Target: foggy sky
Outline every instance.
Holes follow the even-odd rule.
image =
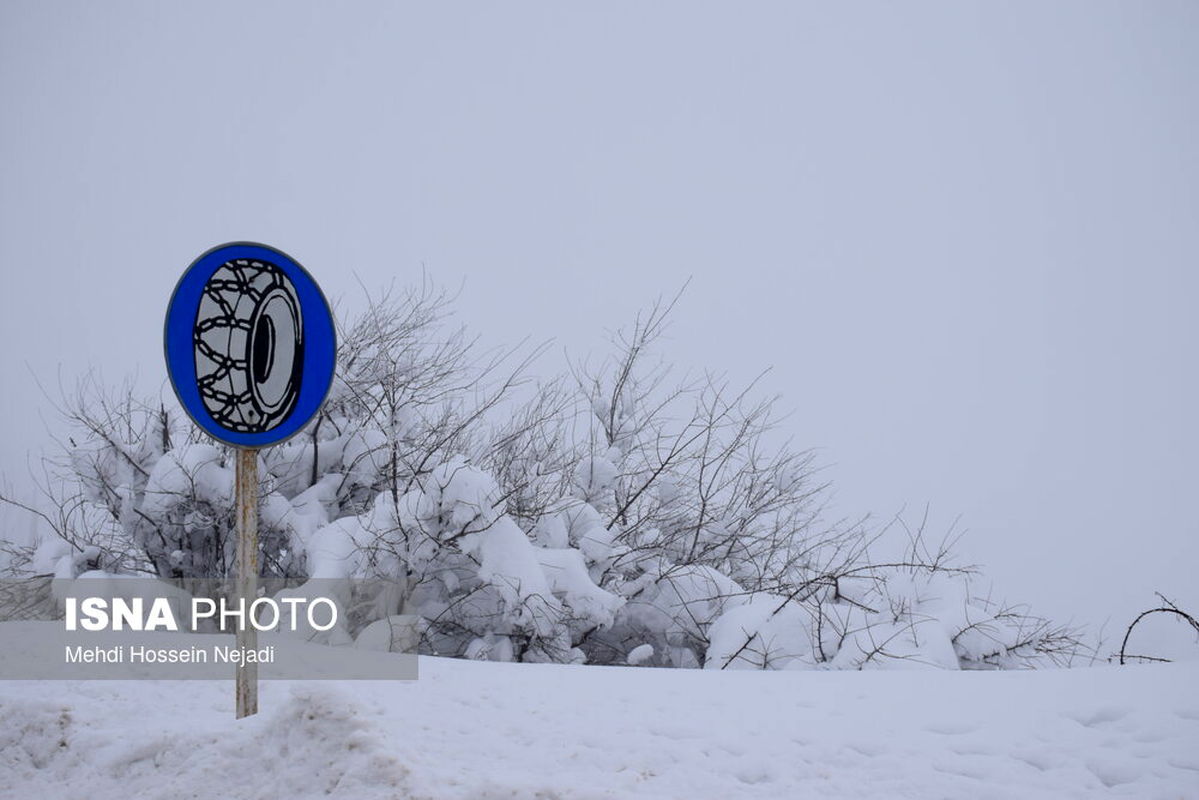
[[[837,4],[468,4],[451,8],[389,3],[7,3],[0,5],[0,372],[0,466],[11,485],[26,486],[25,461],[48,441],[37,378],[51,390],[94,366],[113,382],[131,374],[148,392],[162,389],[161,318],[178,274],[204,249],[234,239],[265,241],[296,256],[335,298],[427,274],[462,291],[458,316],[491,343],[555,339],[543,371],[603,346],[603,333],[690,278],[665,353],[682,367],[715,368],[743,381],[772,366],[764,388],[781,393],[797,444],[819,448],[843,514],[933,508],[934,529],[962,516],[964,556],[984,564],[997,593],[1062,617],[1121,625],[1159,589],[1195,606],[1199,548],[1196,344],[1199,340],[1199,6],[1193,3]]]

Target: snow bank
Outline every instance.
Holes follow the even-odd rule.
[[[207,702],[207,724],[192,726],[186,716],[174,719],[159,718],[152,737],[139,732],[145,714],[129,715],[130,710],[149,698],[163,699],[172,683],[94,683],[117,689],[83,703],[0,695],[0,795],[104,798],[285,798],[322,797],[364,800],[404,797],[407,772],[395,755],[387,753],[378,732],[359,703],[329,685],[296,685],[275,698],[275,710],[242,723],[217,725],[212,682],[198,683]],[[118,730],[96,725],[96,718],[107,710],[135,728]],[[141,686],[149,697],[131,696]]]
[[[259,716],[236,722],[232,714],[232,682],[0,682],[0,797],[160,798],[298,800],[321,797],[406,800],[656,798],[956,798],[1199,798],[1199,664],[1013,672],[794,672],[621,669],[479,662],[424,657],[418,682],[264,683]]]

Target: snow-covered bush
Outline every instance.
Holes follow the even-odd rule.
[[[653,354],[671,305],[658,304],[615,339],[612,356],[595,367],[576,366],[569,377],[529,386],[521,377],[536,353],[483,349],[461,329],[448,326],[449,297],[427,286],[384,294],[342,327],[337,377],[326,407],[295,439],[260,454],[260,561],[264,575],[298,582],[348,578],[391,581],[399,595],[378,600],[379,619],[415,615],[423,652],[482,659],[722,668],[1011,667],[1068,657],[1076,643],[1069,633],[1020,611],[997,606],[971,593],[972,571],[953,566],[946,551],[928,552],[918,534],[898,559],[875,560],[871,550],[895,531],[827,518],[825,489],[811,454],[791,448],[778,437],[774,401],[712,375],[677,379]],[[114,394],[87,380],[61,409],[69,424],[62,458],[52,463],[39,509],[51,543],[9,561],[27,572],[72,577],[90,569],[177,579],[227,577],[234,557],[233,454],[205,439],[172,402],[139,402],[128,388]],[[379,648],[384,628],[372,625],[359,646]],[[331,630],[326,641],[350,644],[356,631]]]

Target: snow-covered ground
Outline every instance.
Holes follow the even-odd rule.
[[[418,682],[265,682],[260,715],[241,721],[232,719],[232,681],[0,682],[0,798],[213,798],[541,798],[1081,798],[1086,797],[1199,798],[1199,663],[1026,672],[972,673],[939,671],[835,672],[732,672],[491,663],[422,658]]]

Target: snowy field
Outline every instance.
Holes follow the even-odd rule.
[[[232,682],[0,682],[0,798],[212,798],[540,798],[1092,798],[1199,798],[1199,663],[1029,672],[725,672],[488,663],[422,657],[418,682],[263,683],[260,715],[237,723],[232,718]]]

